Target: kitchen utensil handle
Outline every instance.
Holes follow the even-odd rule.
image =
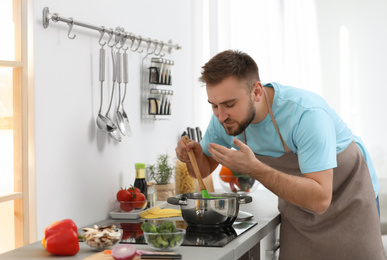
[[[141,255],[141,259],[182,259],[182,255],[180,254],[167,254],[160,253],[156,254],[143,254]]]
[[[113,83],[116,82],[116,65],[115,61],[116,63],[115,59],[114,50],[112,47],[111,51],[112,65],[113,69],[113,73],[112,77],[113,79]]]
[[[242,204],[246,204],[252,202],[252,197],[250,196],[244,195],[240,195],[238,198],[239,203]]]
[[[187,203],[186,201],[180,200],[182,199],[178,196],[174,196],[176,197],[168,197],[167,199],[167,203],[174,205],[186,205]]]
[[[119,52],[116,52],[116,64],[117,78],[117,82],[120,83],[122,82],[122,73],[121,56],[121,52],[117,51]]]
[[[206,187],[204,183],[201,175],[200,172],[195,156],[192,150],[189,150],[188,153],[189,157],[195,173],[196,177],[198,181],[200,190],[206,190]],[[183,136],[181,139],[186,145],[190,141],[188,137],[187,136]]]
[[[194,129],[192,128],[190,128],[191,136],[192,140],[197,141],[198,141],[196,137],[196,134]]]
[[[124,52],[123,57],[123,81],[126,85],[128,82],[128,53]]]
[[[100,51],[100,65],[99,70],[100,68],[99,74],[99,78],[102,83],[105,79],[105,49],[101,48]]]
[[[202,140],[201,131],[199,127],[196,127],[196,133],[198,141],[199,142]]]

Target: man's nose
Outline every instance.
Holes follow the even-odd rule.
[[[218,120],[221,122],[223,122],[229,117],[225,110],[225,109],[222,108],[218,108]]]

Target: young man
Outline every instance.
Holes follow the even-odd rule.
[[[360,138],[356,137],[331,107],[319,96],[310,92],[274,83],[263,86],[260,81],[257,65],[251,57],[242,52],[229,50],[216,55],[204,66],[200,80],[205,83],[209,102],[214,112],[201,144],[192,141],[186,145],[179,140],[176,150],[177,158],[186,163],[191,175],[194,176],[187,151],[193,150],[203,177],[208,176],[220,164],[234,171],[252,176],[279,197],[279,208],[281,215],[280,244],[280,259],[386,259],[382,243],[376,200],[379,188],[376,175],[368,153]]]

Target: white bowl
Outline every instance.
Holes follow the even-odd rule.
[[[112,229],[95,229],[95,231],[92,231],[93,228],[89,228],[89,230],[85,230],[88,228],[84,228],[86,229],[83,229],[81,234],[83,237],[84,242],[90,247],[94,249],[94,250],[101,251],[108,249],[112,249],[116,244],[118,244],[121,239],[123,234],[123,230],[121,229],[116,228]]]

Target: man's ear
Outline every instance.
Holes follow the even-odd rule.
[[[263,88],[262,84],[258,81],[254,84],[253,89],[253,93],[252,93],[254,96],[254,101],[259,102],[262,98],[263,92]]]

